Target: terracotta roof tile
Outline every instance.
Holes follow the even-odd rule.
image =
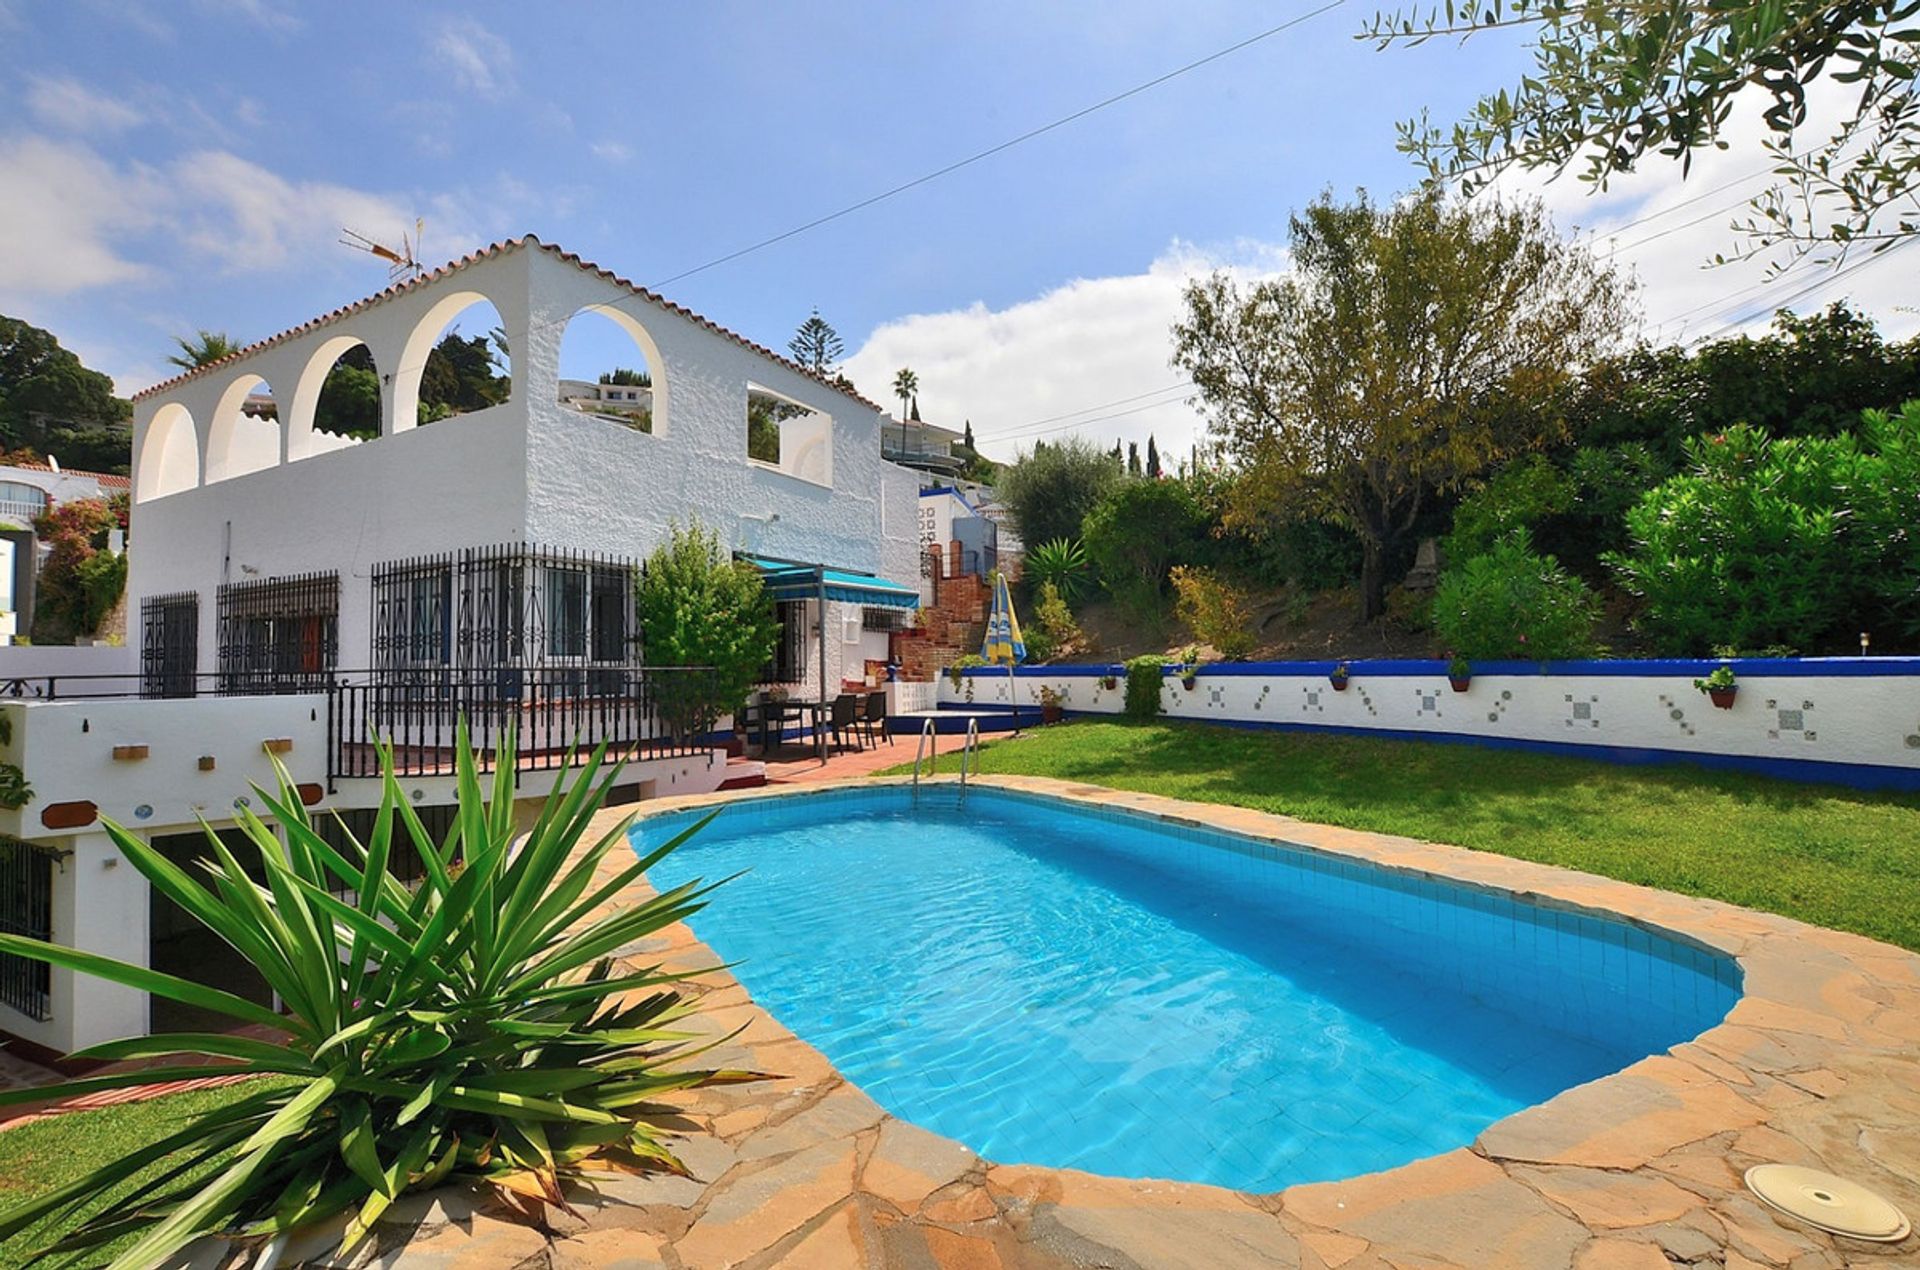
[[[840,392],[879,412],[883,408],[860,394],[599,265],[529,234],[518,238],[495,242],[445,265],[320,316],[298,326],[243,347],[223,359],[193,369],[135,393],[131,400],[138,401],[167,391],[281,343],[353,315],[406,292],[436,282],[478,262],[527,247],[541,249],[582,270],[597,275],[670,312],[695,323],[816,382]]]
[[[128,476],[63,467],[56,470],[47,464],[30,462],[12,462],[4,465],[21,470],[52,473],[91,479],[106,488],[119,489],[131,489],[131,482]]]

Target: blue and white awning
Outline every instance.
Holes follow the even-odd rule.
[[[847,570],[758,557],[744,553],[737,557],[761,570],[765,588],[777,600],[819,599],[824,590],[825,599],[867,606],[915,609],[921,603],[917,590],[899,585],[874,575]]]

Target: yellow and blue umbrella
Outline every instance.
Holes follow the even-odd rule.
[[[996,571],[991,609],[987,619],[986,632],[980,655],[989,663],[1011,666],[1024,661],[1027,654],[1005,577]]]

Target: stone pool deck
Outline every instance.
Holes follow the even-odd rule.
[[[1746,993],[1723,1023],[1690,1042],[1495,1123],[1471,1146],[1378,1174],[1264,1194],[995,1163],[888,1114],[761,1009],[685,925],[623,954],[628,963],[702,970],[703,1030],[730,1039],[706,1061],[778,1074],[776,1079],[686,1093],[672,1100],[690,1177],[612,1178],[576,1193],[577,1216],[557,1215],[544,1231],[516,1224],[456,1193],[409,1202],[354,1264],[628,1270],[727,1267],[855,1268],[1124,1267],[1599,1270],[1920,1265],[1920,1236],[1892,1246],[1835,1238],[1767,1210],[1741,1186],[1746,1167],[1772,1161],[1817,1166],[1868,1185],[1920,1217],[1920,955],[1772,916],[1517,860],[1245,811],[1036,778],[986,777],[980,781],[1266,838],[1586,910],[1606,911],[1739,957]],[[726,801],[708,796],[649,803],[648,813]],[[730,797],[808,796],[772,787]]]

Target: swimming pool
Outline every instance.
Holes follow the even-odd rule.
[[[1000,1161],[1211,1183],[1257,1192],[1378,1170],[1467,1144],[1492,1121],[1693,1036],[1721,1020],[1740,992],[1733,960],[1640,928],[1322,853],[1035,795],[977,786],[960,802],[949,785],[913,797],[902,785],[741,800],[652,872],[656,886],[738,873],[690,923],[766,1009],[889,1111]],[[664,841],[704,811],[647,817],[634,831],[642,846]]]

